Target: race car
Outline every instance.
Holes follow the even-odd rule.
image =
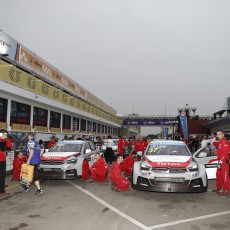
[[[131,180],[131,184],[132,188],[140,190],[163,192],[206,192],[208,185],[207,176],[204,164],[197,162],[193,157],[184,142],[178,141],[159,140],[151,141],[145,151],[141,161],[134,163],[134,166]]]
[[[42,179],[74,179],[82,175],[82,164],[84,159],[88,160],[90,167],[96,161],[95,157],[95,153],[98,152],[95,145],[92,141],[83,141],[77,140],[75,141],[60,141],[56,143],[56,145],[47,152],[41,157],[41,161],[40,165],[39,176]]]
[[[194,158],[197,162],[202,163],[205,165],[206,172],[207,174],[207,178],[210,179],[216,179],[216,174],[218,161],[217,156],[216,148],[213,146],[206,146],[208,147],[203,147],[197,150],[193,155]]]

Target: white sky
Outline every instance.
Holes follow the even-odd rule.
[[[0,0],[0,29],[7,33],[63,72],[107,103],[115,108],[119,114],[126,114],[134,112],[140,114],[165,114],[165,104],[167,115],[177,114],[177,109],[187,104],[197,107],[197,114],[208,115],[222,108],[225,98],[230,96],[230,12],[230,0],[64,0],[42,0],[38,1],[24,0]]]

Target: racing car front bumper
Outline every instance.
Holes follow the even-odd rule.
[[[41,168],[38,173],[40,179],[75,179],[77,177],[77,173],[76,169],[67,170],[53,169],[49,169],[49,170]]]
[[[133,183],[131,184],[132,188],[139,190],[149,191],[162,192],[206,192],[207,190],[207,186],[204,186],[203,183],[202,178],[198,178],[190,180],[178,181],[172,181],[170,182],[166,180],[162,179],[162,181],[156,181],[156,179],[149,179],[144,177],[138,176],[136,185]]]

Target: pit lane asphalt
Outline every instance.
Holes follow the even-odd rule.
[[[111,191],[109,183],[92,184],[87,181],[74,180],[70,181],[58,180],[50,180],[40,183],[44,189],[44,194],[39,197],[33,196],[36,190],[33,185],[28,193],[23,192],[19,187],[17,182],[11,182],[9,176],[7,177],[8,191],[12,194],[9,196],[4,196],[0,197],[0,230],[35,230],[39,229],[50,230],[68,229],[91,230],[113,230],[117,229],[122,230],[151,229],[176,230],[187,230],[230,229],[230,197],[224,198],[218,196],[210,191],[215,185],[215,180],[209,181],[209,191],[206,193],[195,193],[181,194],[146,192],[133,190],[125,192],[118,193]]]

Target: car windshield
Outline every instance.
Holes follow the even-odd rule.
[[[57,143],[54,147],[49,150],[49,152],[81,152],[82,146],[84,145],[80,144],[73,143],[71,144],[61,143]]]
[[[179,143],[161,142],[157,142],[155,143],[151,143],[148,148],[146,154],[147,155],[167,155],[184,156],[189,156],[191,155],[186,146],[182,143],[181,144]]]
[[[118,145],[118,141],[117,140],[113,140],[114,145],[117,146]]]

